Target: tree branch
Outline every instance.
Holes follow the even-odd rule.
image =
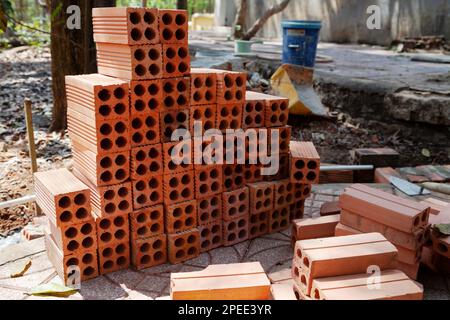
[[[257,33],[264,25],[270,17],[281,12],[287,7],[290,2],[290,0],[284,0],[280,3],[278,3],[274,5],[265,12],[262,17],[258,19],[255,23],[242,37],[243,40],[249,40],[253,38]]]
[[[246,25],[246,18],[248,11],[248,0],[239,0],[240,4],[237,11],[236,16],[234,23],[235,28],[234,35],[235,39],[241,39],[244,33],[244,32]],[[239,26],[239,28],[236,27]]]

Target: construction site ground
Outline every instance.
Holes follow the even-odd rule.
[[[223,264],[259,261],[267,273],[278,271],[290,267],[292,262],[293,250],[290,244],[290,230],[280,233],[268,235],[230,247],[219,248],[203,254],[193,260],[177,265],[164,265],[140,271],[135,271],[131,269],[113,273],[82,283],[80,291],[67,299],[97,299],[104,300],[129,299],[134,300],[153,299],[169,295],[170,273],[175,272],[185,272],[201,270],[211,264]],[[26,294],[36,286],[48,283],[62,283],[51,263],[48,261],[43,238],[11,246],[3,250],[0,259],[0,299],[48,299],[49,297],[34,296]],[[424,285],[424,298],[432,300],[450,300],[450,276],[434,273],[422,266],[418,281]],[[311,197],[306,203],[305,216],[318,216],[321,205],[325,202],[336,200],[347,185],[340,184],[336,185],[323,185],[315,186]],[[23,277],[12,279],[9,275],[20,271],[29,260],[33,261],[31,267]],[[405,196],[390,186],[386,185],[372,185],[375,187],[400,196]],[[433,193],[432,197],[449,201],[450,197],[442,194]]]

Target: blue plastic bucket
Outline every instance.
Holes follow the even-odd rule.
[[[314,67],[321,26],[321,21],[311,21],[291,20],[282,22],[283,34],[283,54],[282,59],[283,63],[305,66],[310,68]]]

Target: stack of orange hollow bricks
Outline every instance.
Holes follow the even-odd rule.
[[[99,74],[72,76],[65,77],[68,106],[68,127],[73,149],[75,176],[90,189],[90,204],[95,225],[93,250],[98,253],[98,274],[105,274],[132,266],[138,270],[169,262],[175,264],[197,257],[201,253],[222,246],[229,246],[269,233],[277,232],[289,228],[291,220],[303,217],[304,202],[319,177],[320,157],[311,143],[292,143],[292,162],[290,151],[291,128],[287,124],[289,112],[287,99],[246,91],[246,73],[206,69],[191,69],[188,45],[188,17],[186,11],[137,8],[96,8],[93,12],[94,38],[97,44]],[[217,143],[202,138],[211,128],[223,135],[229,129],[252,129],[259,136],[271,136],[271,131],[280,130],[277,150],[263,150],[260,143],[244,142],[246,161],[253,154],[260,152],[279,156],[281,169],[275,174],[267,177],[261,174],[262,164],[239,164],[235,162],[208,164],[202,151]],[[182,160],[200,158],[200,162],[178,163],[171,155],[180,142],[171,136],[178,128],[190,132],[190,139],[183,141],[190,153],[183,149]],[[225,157],[231,155],[226,145],[240,145],[239,138],[222,135]],[[64,266],[56,265],[66,279],[70,264],[65,262]],[[83,269],[83,259],[70,261]],[[69,241],[79,241],[70,234],[62,234]],[[201,130],[195,130],[194,123],[202,122]],[[70,257],[73,253],[64,251],[62,255]],[[50,256],[55,249],[47,246]],[[82,274],[82,281],[91,278]],[[51,231],[50,239],[55,236]]]

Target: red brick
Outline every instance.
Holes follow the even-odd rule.
[[[155,112],[159,112],[162,111],[162,103],[163,97],[162,80],[159,79],[157,80],[135,81],[131,81],[130,86],[131,84],[130,91],[131,92],[130,99],[130,107],[132,116],[151,114]]]
[[[165,210],[165,230],[167,234],[171,234],[186,231],[191,229],[197,227],[197,202],[195,199],[190,201],[184,202],[171,205],[165,205],[164,212]]]
[[[223,222],[223,236],[224,246],[231,246],[248,240],[249,234],[249,215],[240,217],[234,220],[226,221]]]
[[[133,186],[133,208],[135,211],[143,208],[158,205],[163,203],[163,176],[154,176],[153,178],[134,181],[132,182]]]
[[[248,184],[250,199],[250,214],[253,215],[264,212],[271,211],[274,207],[274,184],[265,182],[258,183]]]
[[[140,270],[160,265],[166,263],[167,259],[167,236],[164,234],[145,239],[132,240],[131,245],[131,263],[136,270]]]
[[[130,224],[131,240],[139,240],[151,238],[164,233],[164,210],[162,204],[157,206],[151,207],[143,209],[130,213],[129,220],[130,218]]]
[[[189,75],[190,71],[190,58],[189,49],[187,44],[163,44],[163,78],[171,78]]]
[[[203,72],[200,70],[192,67],[191,72],[191,98],[190,102],[191,106],[208,105],[217,104],[217,75],[211,72]]]
[[[225,133],[227,129],[231,129],[236,130],[242,128],[242,121],[243,105],[239,103],[234,104],[217,104],[217,111],[216,128]]]
[[[269,217],[271,213],[271,211],[265,211],[267,212],[262,212],[255,214],[250,213],[249,224],[249,239],[254,239],[269,233]]]
[[[186,10],[181,10],[163,9],[165,10],[159,10],[159,23],[160,35],[161,43],[188,43],[188,15]]]
[[[212,196],[222,192],[223,179],[222,178],[222,166],[218,165],[210,165],[204,166],[200,165],[196,165],[194,169],[195,173],[195,194],[196,198],[200,198]]]
[[[168,236],[168,259],[171,264],[178,264],[183,262],[194,258],[198,256],[200,252],[200,234],[198,229],[193,229],[182,233],[170,234]]]
[[[226,221],[230,221],[235,220],[241,217],[247,216],[248,218],[249,212],[249,190],[246,186],[244,188],[229,192],[224,192],[222,196],[223,210],[223,219]]]
[[[152,112],[147,114],[134,116],[131,119],[130,133],[131,135],[131,146],[136,147],[156,144],[161,143],[161,135],[160,120],[158,112]]]
[[[121,243],[129,240],[130,236],[129,219],[128,214],[123,215],[118,215],[114,217],[98,218],[96,220],[97,231],[98,241],[98,248],[108,246],[115,243]]]
[[[200,226],[210,224],[218,221],[222,221],[222,194],[218,194],[207,198],[197,199],[198,206],[197,211],[198,218],[197,220]]]
[[[269,233],[274,233],[282,231],[289,229],[290,225],[290,209],[289,205],[278,209],[275,209],[269,216]]]
[[[171,204],[183,202],[193,200],[195,196],[194,187],[194,171],[187,171],[187,172],[169,175],[164,175],[164,182],[163,186],[164,192],[164,203],[168,205]]]
[[[161,124],[161,141],[164,143],[173,141],[172,134],[177,130],[181,130],[183,129],[189,132],[189,109],[182,109],[178,110],[165,112],[160,113],[161,120],[160,118]]]
[[[163,96],[162,111],[168,111],[186,108],[190,107],[189,106],[190,94],[190,81],[189,77],[178,77],[180,78],[164,79],[162,80]]]
[[[197,106],[191,106],[190,111],[190,131],[192,135],[197,137],[202,136],[207,131],[216,128],[217,112],[217,105],[199,105]],[[201,122],[201,127],[198,127],[202,130],[196,130],[195,122]],[[199,131],[198,133],[195,131]]]
[[[223,244],[222,221],[217,221],[209,224],[203,225],[198,227],[200,234],[200,252],[204,253],[216,248],[221,247]]]
[[[100,247],[99,250],[99,269],[101,275],[107,274],[121,270],[129,269],[130,264],[130,244],[128,238],[127,241],[120,243],[114,243]]]
[[[162,156],[162,146],[160,143],[155,145],[149,145],[149,146],[133,148],[131,152],[131,180],[137,180],[147,178],[157,175],[163,175]]]
[[[180,142],[168,142],[163,144],[163,155],[164,171],[163,169],[165,175],[185,172],[187,171],[191,171],[194,169],[192,155],[192,151],[191,140],[188,140]],[[173,152],[177,151],[174,158]],[[176,162],[181,162],[180,164],[176,164]]]

